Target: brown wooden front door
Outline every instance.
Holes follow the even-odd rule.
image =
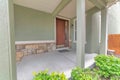
[[[57,48],[68,47],[69,45],[69,29],[68,20],[64,20],[62,19],[56,18],[56,44]]]

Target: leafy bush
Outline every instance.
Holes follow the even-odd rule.
[[[43,71],[42,71],[38,73],[34,72],[33,74],[34,76],[33,80],[67,80],[67,79],[64,73],[59,74],[61,73],[52,72],[51,75],[50,73],[49,75],[47,70]]]
[[[33,74],[34,76],[33,80],[49,80],[50,76],[51,75],[49,75],[47,70],[43,71],[42,71],[38,73],[34,72]]]
[[[109,78],[111,79],[109,80],[120,80],[120,77],[118,76],[114,76]]]
[[[77,67],[73,69],[72,70],[71,75],[71,79],[74,80],[120,80],[120,59],[113,56],[112,56],[99,55],[95,57],[95,59],[96,67],[91,70],[89,69],[82,69],[78,67]],[[42,71],[38,73],[35,72],[34,74],[33,72],[34,76],[33,80],[68,80],[65,75],[64,73],[59,73],[53,72],[50,74],[49,75],[47,70],[43,71]]]
[[[93,72],[89,69],[82,69],[78,67],[77,67],[73,69],[71,75],[72,80],[98,80],[98,78],[97,74],[93,74],[95,73]]]
[[[96,67],[97,65],[97,71],[99,75],[105,77],[106,78],[110,78],[111,76],[120,76],[120,59],[113,56],[99,55],[95,57]],[[112,78],[111,80],[116,80],[118,79],[113,79],[113,77]]]
[[[50,79],[48,80],[67,80],[67,79],[64,73],[59,74],[61,73],[52,72],[50,76]]]

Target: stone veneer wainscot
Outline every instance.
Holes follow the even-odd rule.
[[[55,41],[19,41],[15,43],[16,53],[16,60],[19,61],[21,60],[23,56],[26,56],[32,54],[38,54],[46,52],[54,51],[56,49],[56,45]]]

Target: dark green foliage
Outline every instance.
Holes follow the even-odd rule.
[[[97,73],[101,76],[106,78],[110,78],[111,76],[120,76],[120,59],[113,56],[99,55],[95,57],[95,60],[97,68]],[[116,80],[118,79],[113,79],[113,77],[112,78],[111,80]]]

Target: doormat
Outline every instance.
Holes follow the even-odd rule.
[[[69,51],[68,49],[63,49],[65,50],[57,50],[62,53],[66,52],[70,52]]]

